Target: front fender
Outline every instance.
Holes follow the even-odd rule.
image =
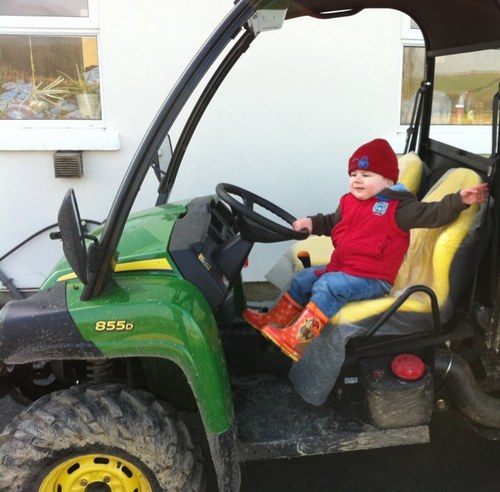
[[[227,431],[232,423],[233,415],[229,382],[225,360],[216,323],[207,301],[194,285],[179,278],[162,275],[127,275],[115,278],[99,298],[84,302],[80,300],[82,286],[77,280],[58,284],[25,300],[9,302],[0,315],[0,359],[7,364],[19,364],[38,360],[137,357],[161,357],[174,361],[184,372],[196,397],[207,432],[216,434]]]
[[[34,295],[22,300],[15,300],[8,302],[0,312],[0,361],[9,364],[21,364],[35,361],[65,358],[72,359],[102,358],[104,354],[90,341],[86,341],[78,330],[68,311],[66,300],[66,284],[57,284],[53,287],[40,291]]]

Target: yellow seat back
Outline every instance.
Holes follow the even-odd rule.
[[[461,213],[457,220],[443,227],[434,229],[412,229],[410,247],[396,279],[393,289],[394,294],[399,294],[410,285],[423,284],[432,288],[437,296],[439,305],[443,305],[449,295],[450,287],[450,270],[458,249],[475,224],[475,218],[479,209],[479,205],[473,205]],[[462,168],[457,168],[449,171],[439,180],[425,196],[422,201],[427,202],[433,202],[441,200],[445,195],[456,192],[463,188],[470,187],[481,183],[481,179],[478,174],[471,170]]]

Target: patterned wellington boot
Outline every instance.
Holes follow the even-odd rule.
[[[307,343],[320,334],[321,329],[328,323],[328,318],[313,302],[309,302],[295,321],[285,328],[278,328],[271,325],[267,325],[262,328],[261,333],[267,338],[280,347],[284,354],[296,361],[300,360]]]
[[[263,312],[247,309],[242,313],[243,318],[253,327],[260,331],[266,324],[272,323],[277,325],[286,326],[302,311],[303,307],[299,304],[286,292],[284,295],[271,310],[267,312]]]

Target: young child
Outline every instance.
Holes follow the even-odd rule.
[[[313,235],[331,235],[334,250],[327,266],[306,268],[295,276],[287,292],[269,312],[263,313],[247,309],[243,314],[245,320],[278,346],[288,356],[296,361],[300,360],[308,343],[319,334],[330,318],[349,301],[377,298],[388,294],[391,288],[409,246],[410,229],[440,227],[455,220],[462,211],[472,204],[485,202],[488,192],[486,183],[443,197],[442,201],[431,203],[420,202],[401,184],[396,184],[399,174],[397,157],[387,140],[376,139],[363,145],[354,152],[348,163],[349,183],[349,193],[343,196],[336,212],[326,215],[321,214],[299,219],[292,224],[295,230],[307,229]]]

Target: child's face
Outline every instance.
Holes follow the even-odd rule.
[[[361,170],[354,170],[350,175],[350,191],[353,196],[360,200],[366,200],[378,194],[388,187],[394,185],[393,181],[379,174],[373,172]]]

